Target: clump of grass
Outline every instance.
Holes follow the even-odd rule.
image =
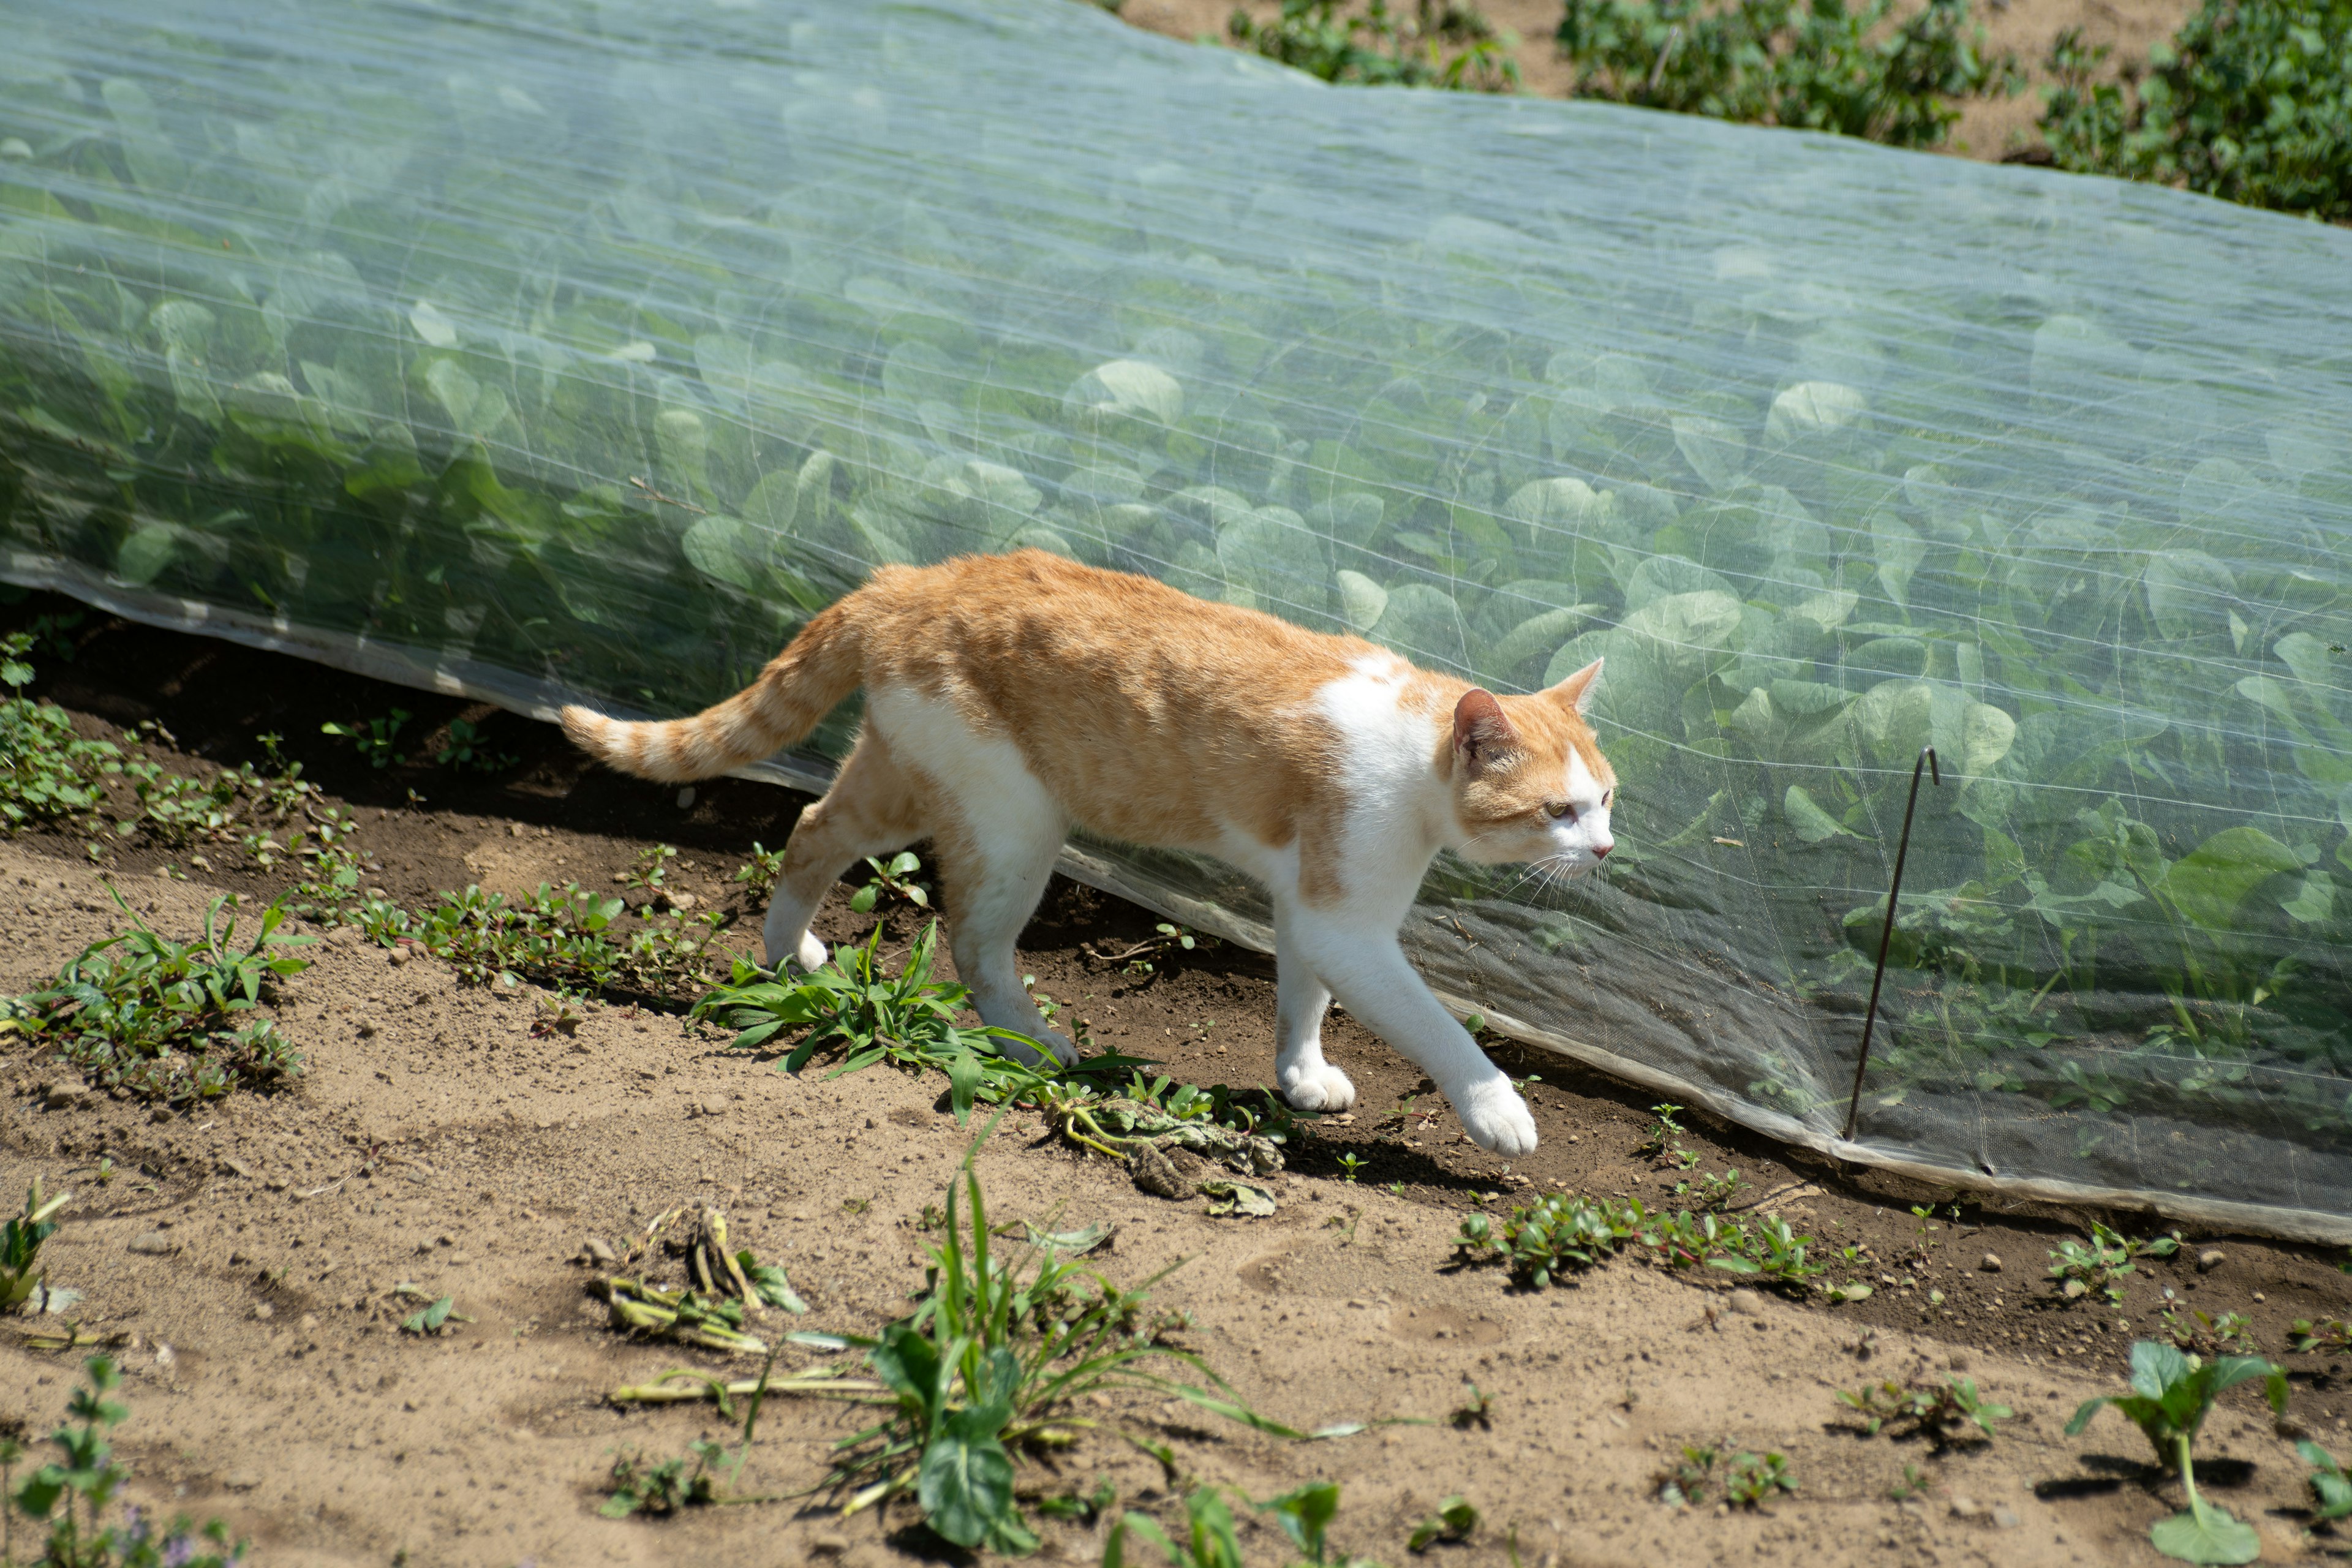
[[[1592,1199],[1554,1193],[1529,1205],[1516,1206],[1498,1223],[1479,1213],[1465,1216],[1454,1246],[1465,1258],[1500,1259],[1515,1278],[1540,1289],[1566,1273],[1600,1265],[1639,1238],[1652,1216],[1637,1200]]]
[[[845,1337],[862,1352],[891,1409],[884,1419],[841,1441],[824,1488],[846,1495],[845,1513],[912,1494],[933,1532],[960,1546],[1020,1555],[1038,1544],[1015,1498],[1016,1467],[1023,1458],[1066,1448],[1096,1422],[1077,1411],[1093,1393],[1129,1391],[1183,1401],[1275,1436],[1304,1436],[1248,1409],[1197,1353],[1163,1341],[1161,1325],[1139,1320],[1147,1292],[1167,1270],[1127,1289],[1063,1257],[1054,1237],[1036,1234],[1026,1264],[1008,1263],[994,1244],[982,1184],[968,1152],[960,1180],[949,1187],[940,1239],[930,1245],[929,1283],[917,1310],[872,1338]],[[1160,1366],[1191,1373],[1211,1387],[1165,1374]]]
[[[1142,1059],[1106,1054],[1070,1069],[1024,1060],[1007,1047],[1024,1047],[1042,1057],[1034,1043],[1011,1030],[957,1022],[970,1000],[964,986],[935,978],[937,928],[935,921],[918,937],[895,974],[880,959],[878,925],[861,944],[843,944],[817,971],[788,980],[738,958],[730,983],[712,990],[695,1003],[691,1016],[716,1018],[737,1031],[731,1048],[759,1049],[797,1030],[802,1033],[777,1063],[779,1070],[798,1073],[821,1054],[837,1058],[828,1079],[884,1064],[909,1071],[940,1070],[948,1077],[957,1121],[966,1121],[975,1103],[1004,1103],[1028,1097],[1047,1083],[1082,1078],[1089,1082],[1149,1064]]]
[[[107,1519],[131,1471],[115,1458],[108,1434],[128,1417],[128,1407],[107,1397],[121,1386],[121,1374],[111,1359],[100,1354],[84,1364],[88,1386],[76,1388],[68,1401],[68,1421],[50,1435],[58,1456],[17,1484],[13,1477],[26,1449],[14,1438],[0,1439],[0,1489],[7,1499],[7,1535],[0,1540],[0,1559],[14,1564],[13,1525],[18,1515],[47,1528],[38,1568],[230,1568],[245,1560],[246,1542],[230,1543],[226,1527],[215,1519],[198,1530],[183,1515],[160,1531],[136,1508],[124,1506],[119,1522]]]
[[[1410,1535],[1407,1542],[1408,1550],[1417,1554],[1425,1552],[1432,1544],[1466,1541],[1482,1523],[1481,1510],[1459,1494],[1442,1499],[1435,1513],[1423,1520]]]
[[[281,931],[288,911],[278,902],[262,911],[250,944],[237,942],[236,916],[222,917],[229,896],[216,897],[207,908],[201,939],[184,944],[163,937],[129,910],[117,893],[116,902],[132,921],[132,929],[93,943],[65,965],[53,984],[6,1002],[7,1018],[37,1046],[53,1048],[58,1060],[84,1072],[101,1088],[123,1087],[141,1098],[176,1105],[216,1099],[238,1088],[266,1088],[300,1072],[300,1056],[270,1020],[250,1016],[278,981],[310,966],[287,950],[314,940]]]

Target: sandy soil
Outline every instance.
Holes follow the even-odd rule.
[[[294,1087],[163,1121],[138,1102],[70,1093],[70,1077],[18,1049],[0,1064],[0,1183],[42,1178],[78,1195],[51,1247],[55,1282],[87,1290],[86,1325],[120,1340],[132,1415],[120,1434],[139,1498],[230,1521],[270,1563],[884,1563],[949,1555],[903,1510],[839,1521],[820,1499],[614,1523],[594,1513],[616,1449],[663,1458],[725,1428],[707,1408],[615,1409],[610,1389],[711,1358],[615,1335],[579,1255],[684,1201],[723,1205],[747,1246],[788,1268],[817,1326],[870,1332],[921,1284],[919,1224],[965,1149],[932,1081],[884,1073],[792,1078],[663,1012],[595,1005],[571,1037],[540,1029],[541,996],[466,986],[432,959],[394,959],[345,932],[328,934],[272,1007],[310,1063]],[[1669,1178],[1640,1152],[1646,1097],[1496,1042],[1508,1071],[1535,1073],[1544,1148],[1507,1173],[1444,1117],[1399,1116],[1414,1075],[1343,1018],[1329,1047],[1365,1091],[1359,1115],[1301,1136],[1270,1219],[1223,1219],[1138,1193],[1119,1166],[1062,1148],[1029,1116],[1001,1126],[976,1156],[994,1215],[1117,1226],[1101,1268],[1123,1282],[1186,1258],[1153,1300],[1194,1320],[1183,1337],[1268,1415],[1297,1426],[1413,1418],[1329,1443],[1277,1443],[1155,1399],[1088,1409],[1102,1429],[1024,1483],[1047,1493],[1111,1477],[1128,1505],[1175,1517],[1168,1479],[1115,1431],[1172,1443],[1181,1472],[1264,1498],[1316,1477],[1345,1483],[1337,1542],[1397,1565],[1412,1526],[1454,1492],[1480,1507],[1483,1529],[1430,1560],[1534,1564],[2151,1563],[2147,1524],[2179,1507],[2177,1489],[2143,1473],[2141,1438],[2110,1414],[2078,1440],[2059,1432],[2080,1398],[2117,1388],[2127,1339],[2152,1331],[2159,1292],[2252,1316],[2263,1344],[2280,1348],[2289,1317],[2344,1314],[2352,1284],[2318,1251],[2191,1233],[2183,1254],[2132,1278],[2121,1312],[2061,1301],[2040,1278],[2048,1247],[2089,1216],[1958,1204],[1923,1237],[1906,1204],[1953,1200],[1863,1173],[1798,1164],[1736,1130],[1694,1128],[1705,1170],[1738,1165],[1758,1210],[1874,1253],[1877,1294],[1834,1309],[1621,1262],[1566,1289],[1515,1291],[1497,1270],[1457,1268],[1449,1244],[1474,1194],[1526,1183],[1657,1195]],[[100,624],[42,682],[94,734],[162,712],[189,772],[249,754],[252,732],[273,727],[362,817],[383,887],[407,901],[464,879],[604,883],[656,837],[682,848],[673,883],[714,901],[751,838],[780,844],[798,802],[762,785],[720,784],[681,812],[673,794],[582,769],[550,731],[500,715],[485,725],[520,767],[472,784],[427,768],[372,773],[316,739],[319,718],[410,708],[423,734],[463,709],[215,644]],[[1252,1083],[1268,1071],[1271,967],[1227,948],[1133,978],[1087,953],[1149,931],[1154,916],[1058,880],[1024,946],[1040,984],[1092,1021],[1098,1042],[1161,1055],[1180,1078]],[[27,989],[121,920],[75,839],[35,833],[0,848],[0,990]],[[2019,1413],[1991,1446],[1943,1455],[1843,1427],[1832,1388],[1958,1370]],[[2211,1493],[2263,1531],[2266,1562],[2302,1553],[2298,1461],[2247,1388],[2230,1394],[2206,1434]],[[1666,1510],[1653,1481],[1685,1443],[1784,1452],[1801,1490],[1759,1513]],[[285,878],[133,847],[105,869],[148,921],[186,937],[217,887],[255,901]],[[744,1484],[772,1493],[812,1488],[851,1416],[837,1406],[772,1404]],[[73,1380],[65,1356],[0,1347],[0,1418],[46,1432]],[[2345,1453],[2347,1380],[2320,1358],[2294,1355],[2297,1420]],[[451,1296],[474,1321],[429,1341],[397,1332],[401,1283]],[[1050,1560],[1095,1562],[1099,1528],[1047,1524]],[[1448,1425],[1468,1379],[1494,1395],[1490,1428]],[[838,941],[861,928],[836,900],[820,930]],[[1926,1489],[1901,1504],[1887,1495],[1916,1465]],[[1259,1527],[1251,1561],[1288,1561]],[[917,928],[894,912],[894,948]]]
[[[2034,124],[2042,107],[2042,64],[2053,41],[2067,28],[2080,28],[2086,43],[2113,45],[2112,63],[2145,59],[2149,45],[2169,37],[2198,7],[2193,0],[2012,0],[1973,6],[1986,32],[1986,49],[2013,53],[2030,81],[2025,90],[2012,97],[1967,102],[1944,152],[1992,161],[2040,142]],[[1481,0],[1480,8],[1496,25],[1515,33],[1521,41],[1515,53],[1526,91],[1538,96],[1567,97],[1570,78],[1551,47],[1562,9],[1558,0]],[[1134,26],[1176,37],[1223,43],[1234,0],[1126,0],[1118,15]],[[1247,0],[1242,7],[1261,22],[1280,16],[1279,0]]]

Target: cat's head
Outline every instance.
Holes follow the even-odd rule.
[[[1610,824],[1616,780],[1584,715],[1602,672],[1598,659],[1552,687],[1533,695],[1500,697],[1476,687],[1460,696],[1453,711],[1450,784],[1460,837],[1454,847],[1466,858],[1486,863],[1531,863],[1573,875],[1593,868],[1614,847]]]

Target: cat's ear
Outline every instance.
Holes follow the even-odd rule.
[[[1603,659],[1598,658],[1545,690],[1542,695],[1570,709],[1580,716],[1586,713],[1602,672]]]
[[[1492,693],[1475,687],[1459,698],[1453,717],[1453,742],[1456,757],[1474,769],[1489,765],[1521,749],[1520,738]]]

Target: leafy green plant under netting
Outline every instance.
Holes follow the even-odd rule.
[[[1153,41],[1082,8],[973,0],[911,12],[761,3],[677,30],[640,0],[499,0],[456,20],[362,2],[323,22],[289,0],[206,0],[172,12],[44,0],[16,15],[0,77],[0,574],[326,652],[537,704],[561,694],[675,713],[737,689],[806,617],[878,563],[1036,546],[1347,633],[1507,690],[1607,658],[1596,715],[1624,801],[1608,876],[1563,886],[1440,859],[1407,940],[1432,980],[1498,1026],[1633,1062],[1782,1135],[1824,1137],[1842,1124],[1910,765],[1932,743],[1945,784],[1923,794],[1860,1127],[1880,1153],[1967,1171],[2341,1213],[2352,1172],[2352,324],[2334,304],[2352,237],[2179,195],[1579,104],[1325,89],[1258,59]],[[1105,849],[1095,864],[1191,925],[1264,937],[1262,894],[1204,860]],[[854,710],[816,735],[809,757],[839,756]]]
[[[2352,215],[2352,0],[2210,0],[2172,38],[2117,80],[2105,75],[2107,46],[2085,46],[2075,29],[2060,35],[2046,67],[2054,80],[2039,123],[2059,167],[2175,184],[2236,202],[2345,223]]]

